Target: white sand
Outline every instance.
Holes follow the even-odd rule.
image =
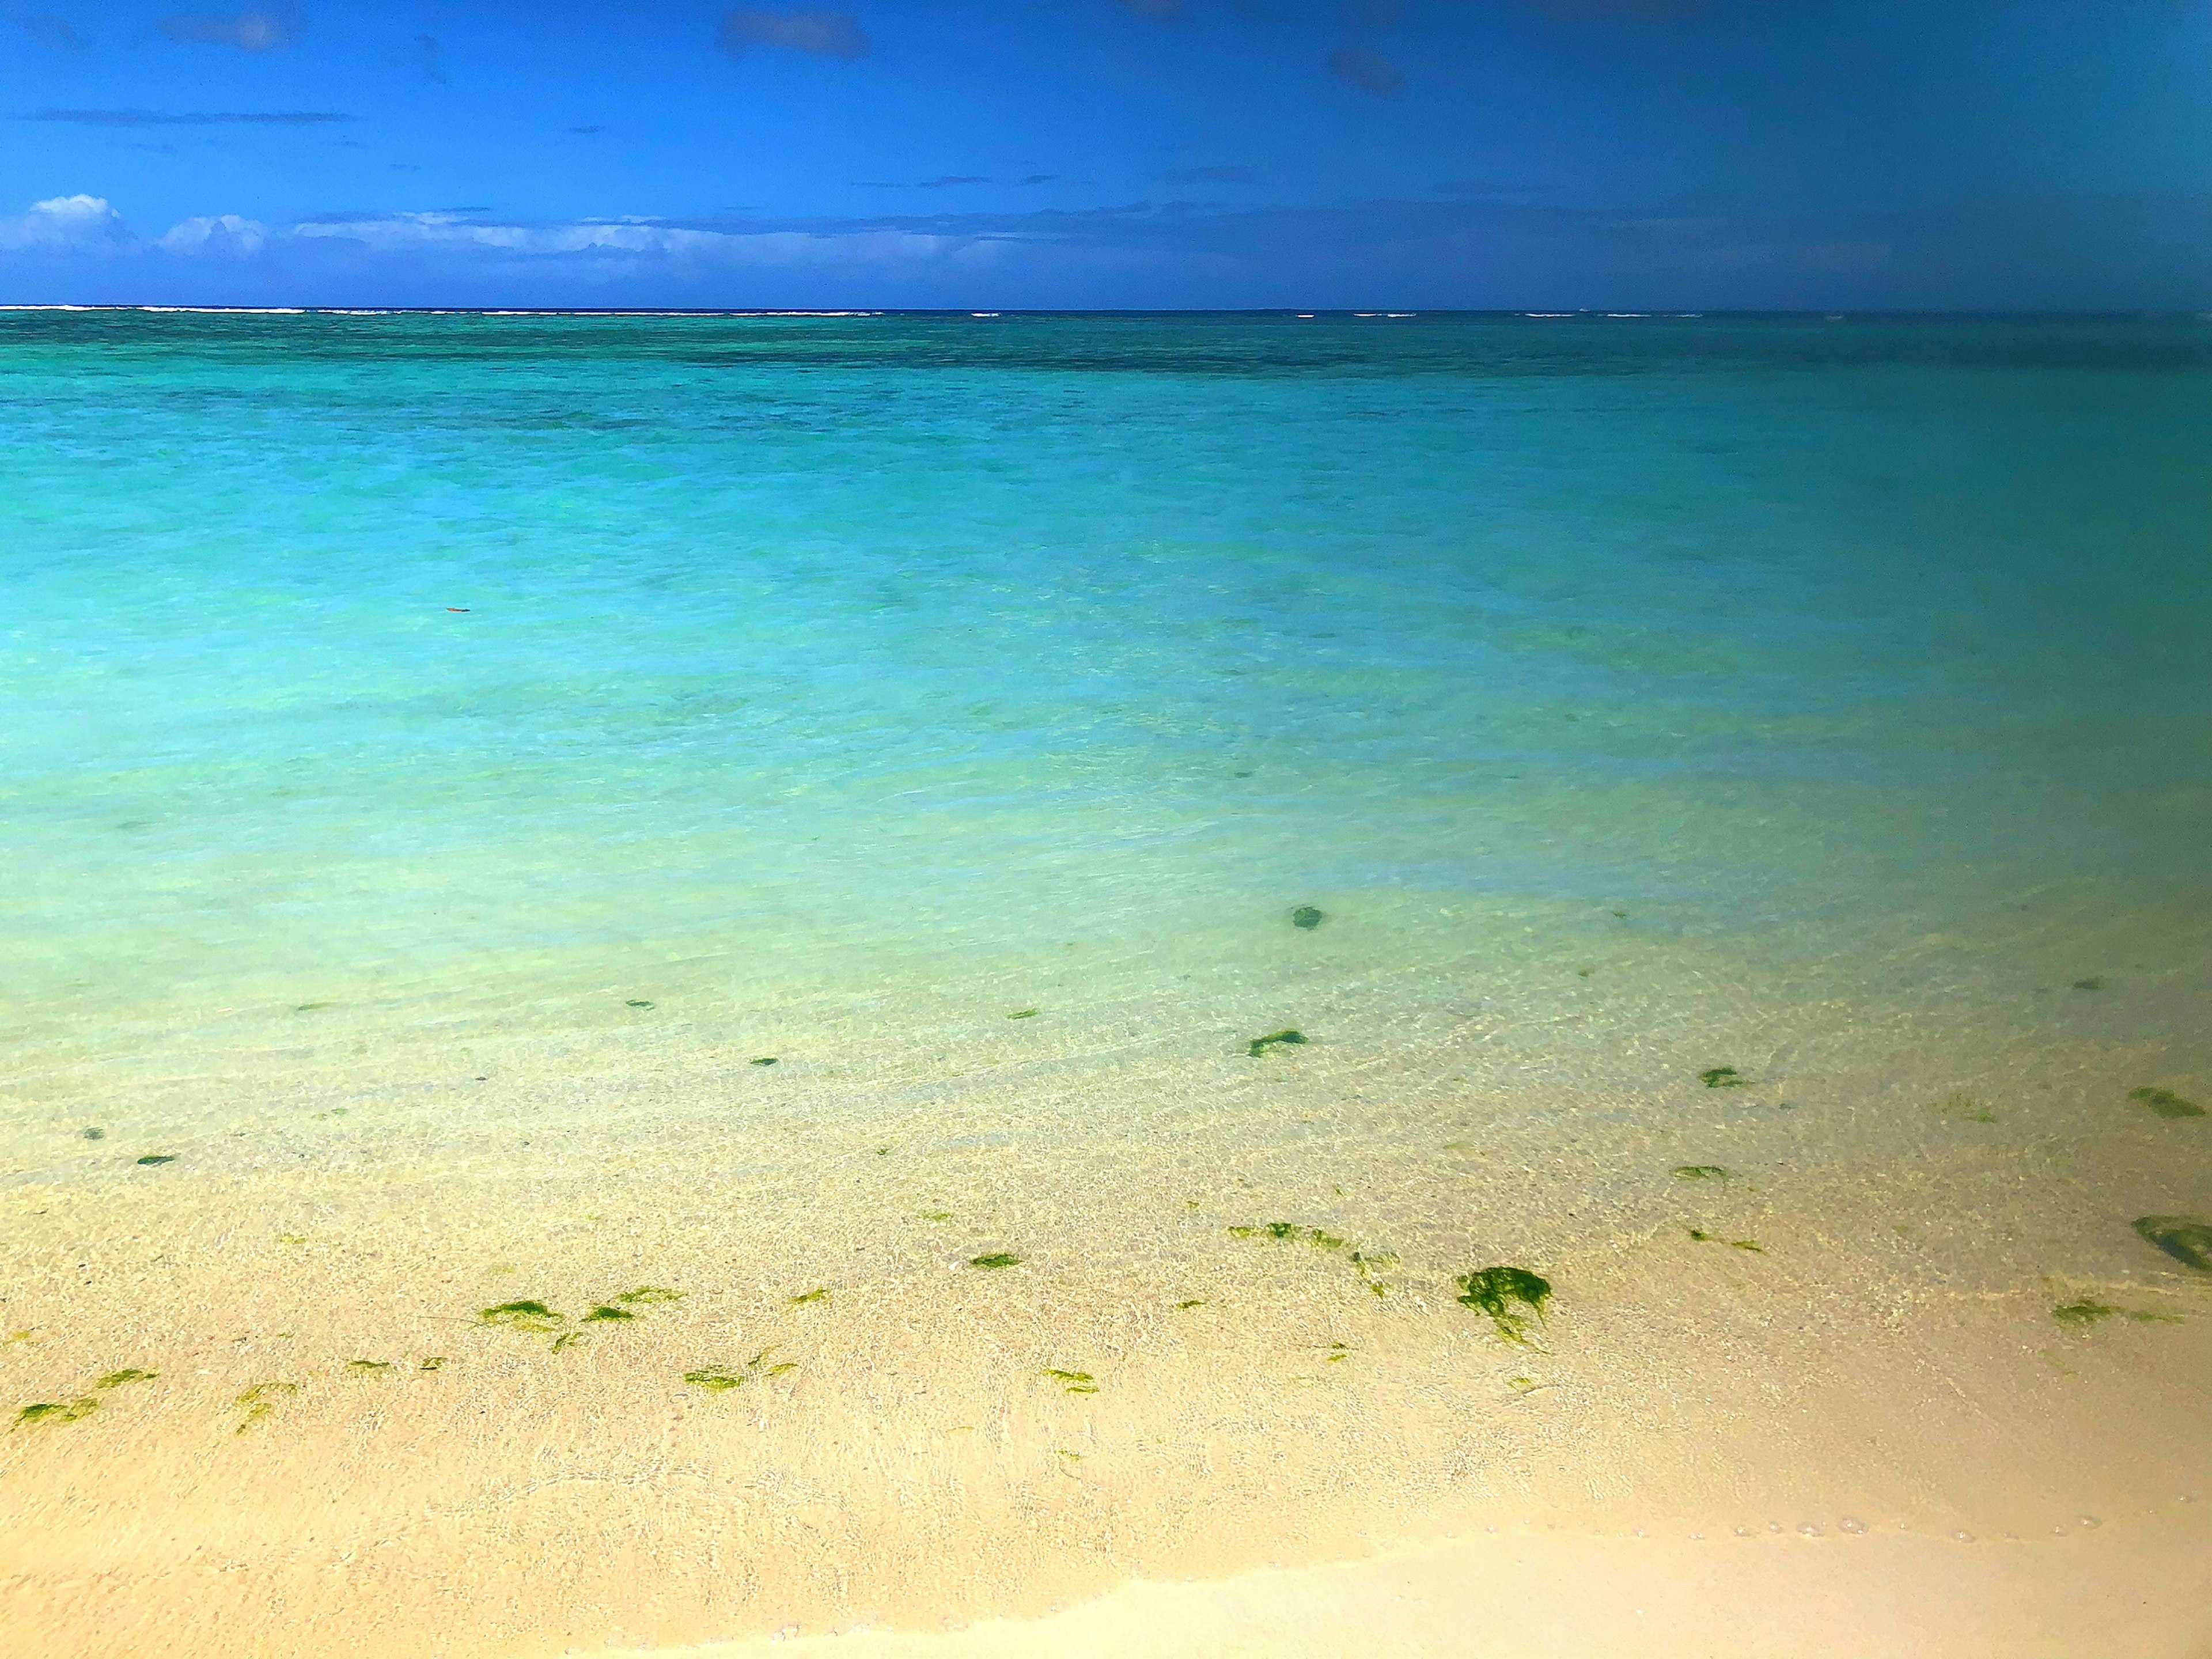
[[[1522,914],[1453,920],[1454,969],[1429,936],[1342,930],[1327,969],[1236,970],[1237,950],[1133,952],[1073,988],[1008,978],[672,1024],[408,1028],[391,1010],[331,1010],[313,1041],[204,1042],[204,1073],[80,1055],[54,1074],[106,1079],[104,1140],[82,1142],[80,1081],[52,1085],[5,1194],[0,1380],[16,1402],[100,1403],[0,1437],[0,1620],[16,1650],[60,1658],[550,1656],[848,1629],[978,1627],[943,1648],[846,1637],[837,1652],[2190,1653],[2207,1613],[2195,1499],[2212,1498],[2212,1285],[2129,1231],[2139,1214],[2203,1212],[2212,1120],[2161,1121],[2125,1097],[2144,1081],[2204,1094],[2201,1058],[2141,1008],[2186,1008],[2201,963],[2144,980],[2136,1035],[2049,1015],[2025,973],[2016,1008],[1851,1000],[1732,947],[1610,941],[1612,921]],[[1525,1347],[1455,1299],[1458,1274],[1501,1262],[1541,1271],[1556,1291]],[[477,1310],[531,1297],[563,1314],[546,1334],[488,1327]],[[1240,1041],[1294,1019],[1314,1040],[1255,1061]],[[588,1323],[586,1311],[643,1285],[683,1295]],[[1725,1060],[1757,1086],[1707,1090],[1697,1071]],[[2116,1311],[2077,1328],[2052,1311],[2087,1299]],[[713,1365],[745,1380],[720,1392],[684,1380]],[[1285,1219],[1291,1241],[1229,1231]]]

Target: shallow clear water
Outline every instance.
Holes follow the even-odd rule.
[[[0,924],[19,1031],[71,1039],[137,1012],[360,997],[404,981],[413,1006],[510,972],[592,985],[653,957],[716,961],[754,984],[1074,939],[1139,939],[1215,916],[1415,891],[1669,908],[1678,927],[1789,931],[1852,972],[1881,973],[1877,946],[2034,896],[2092,935],[2119,917],[2201,915],[2212,594],[2212,329],[2175,323],[1501,319],[276,317],[15,313],[0,321],[0,558],[5,562]]]

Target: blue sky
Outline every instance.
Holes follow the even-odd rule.
[[[639,0],[629,4],[263,3],[240,9],[31,0],[0,24],[0,286],[5,301],[774,306],[1324,306],[2202,308],[2212,301],[2212,9],[2189,0],[896,0],[793,8]]]

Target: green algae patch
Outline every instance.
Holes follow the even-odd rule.
[[[632,1009],[641,1010],[649,1010],[655,1007],[655,1003],[650,1000],[631,999],[626,1000],[625,1006]]]
[[[746,1380],[745,1374],[721,1366],[708,1366],[684,1373],[683,1378],[686,1383],[715,1392],[727,1391],[740,1387]]]
[[[750,1064],[757,1066],[773,1066],[779,1063],[777,1056],[758,1056],[750,1060]]]
[[[105,1130],[96,1127],[86,1127],[80,1131],[81,1137],[88,1141],[97,1141],[105,1139]]]
[[[2177,1120],[2206,1115],[2204,1107],[2164,1088],[2146,1086],[2130,1090],[2128,1098],[2145,1106],[2162,1119]]]
[[[1011,1012],[1006,1017],[1010,1019],[1024,1019],[1037,1017],[1040,1011],[1034,1007],[1022,1010]]]
[[[35,1402],[21,1407],[13,1427],[17,1429],[52,1422],[72,1422],[80,1420],[97,1409],[100,1402],[96,1397],[88,1395],[64,1402]]]
[[[1040,1374],[1060,1383],[1065,1393],[1071,1395],[1091,1395],[1097,1393],[1098,1389],[1092,1374],[1085,1371],[1046,1368]]]
[[[326,1009],[336,1006],[336,1002],[330,1000],[314,1000],[295,1006],[295,1012],[302,1013]]]
[[[2212,1224],[2193,1218],[2173,1216],[2145,1216],[2132,1223],[2133,1231],[2141,1237],[2175,1260],[2197,1271],[2212,1272]]]
[[[1545,1304],[1553,1291],[1549,1281],[1528,1269],[1509,1266],[1496,1266],[1468,1273],[1458,1280],[1462,1292],[1456,1300],[1491,1318],[1500,1337],[1508,1341],[1525,1344],[1527,1320],[1533,1316],[1540,1324]],[[1527,1313],[1515,1311],[1516,1307],[1527,1309]]]
[[[1292,1028],[1286,1029],[1251,1040],[1248,1047],[1248,1054],[1252,1057],[1261,1057],[1275,1047],[1304,1045],[1308,1041],[1298,1030]]]
[[[298,1393],[298,1385],[282,1380],[251,1385],[236,1396],[234,1403],[243,1409],[245,1414],[234,1432],[242,1434],[272,1414],[276,1399]]]
[[[1325,919],[1325,913],[1310,904],[1295,908],[1290,915],[1294,927],[1309,931],[1318,928]]]
[[[585,1333],[569,1332],[555,1336],[550,1345],[550,1351],[556,1353],[583,1344],[588,1340]]]
[[[927,1222],[939,1223],[951,1221],[953,1218],[951,1212],[945,1210],[918,1212],[918,1218]]]
[[[625,1321],[635,1320],[639,1316],[629,1308],[610,1304],[604,1304],[596,1306],[582,1317],[581,1322]]]
[[[2063,1325],[2079,1329],[2087,1329],[2118,1313],[2118,1309],[2087,1297],[2080,1302],[2053,1307],[2052,1317]]]
[[[431,1356],[422,1359],[418,1369],[424,1372],[434,1372],[441,1370],[447,1362],[445,1356]]]
[[[2100,991],[2105,988],[2105,982],[2101,976],[2090,976],[2072,982],[2072,988],[2078,991],[2091,992]]]
[[[1176,1303],[1175,1307],[1177,1311],[1183,1311],[1205,1305],[1205,1298],[1191,1298]]]
[[[1700,1080],[1707,1088],[1715,1089],[1750,1086],[1750,1079],[1743,1076],[1737,1068],[1731,1066],[1723,1066],[1707,1069],[1699,1073]]]
[[[137,1164],[143,1167],[161,1165],[176,1160],[175,1155],[160,1154],[149,1154],[141,1156],[136,1159]]]
[[[826,1301],[830,1297],[830,1289],[826,1286],[820,1286],[808,1291],[792,1296],[788,1299],[790,1305],[805,1305]]]
[[[1018,1255],[1003,1252],[984,1254],[970,1259],[969,1264],[971,1267],[987,1270],[1002,1269],[1019,1265],[1022,1260]]]
[[[359,1373],[378,1373],[387,1372],[394,1369],[392,1362],[380,1362],[361,1358],[356,1358],[347,1362],[347,1370]]]
[[[1998,1121],[1998,1115],[1992,1107],[1966,1091],[1957,1091],[1949,1095],[1935,1108],[1938,1114],[1945,1117],[1985,1123]]]
[[[106,1373],[92,1385],[97,1390],[106,1390],[139,1382],[153,1380],[159,1374],[154,1371],[133,1368],[127,1368]]]
[[[618,1304],[650,1305],[677,1303],[684,1299],[684,1292],[667,1287],[644,1285],[618,1295],[614,1300]]]
[[[537,1300],[521,1300],[506,1303],[482,1310],[478,1316],[480,1322],[507,1329],[534,1334],[543,1334],[551,1331],[556,1325],[564,1322],[565,1316]]]
[[[1729,1172],[1721,1166],[1707,1165],[1685,1165],[1674,1167],[1671,1172],[1677,1179],[1700,1181],[1729,1179]]]

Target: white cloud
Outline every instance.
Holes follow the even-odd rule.
[[[181,221],[158,240],[157,246],[166,252],[196,257],[249,258],[261,252],[269,238],[266,226],[234,213],[211,216],[198,216]]]
[[[726,49],[739,54],[756,44],[781,46],[820,56],[852,59],[867,56],[873,48],[868,37],[849,14],[825,12],[778,13],[739,9],[726,15],[721,26],[721,40]]]
[[[616,274],[649,265],[703,268],[762,268],[941,265],[951,262],[985,264],[993,257],[993,243],[969,235],[944,235],[892,227],[822,231],[778,228],[757,229],[684,226],[644,218],[503,224],[441,213],[416,213],[367,218],[307,222],[294,227],[291,235],[304,241],[350,244],[374,253],[434,253],[483,262],[568,262]]]
[[[35,202],[26,214],[12,218],[0,218],[0,249],[30,251],[53,253],[121,252],[134,245],[135,237],[106,199],[82,193]]]
[[[185,13],[159,18],[155,25],[167,38],[178,43],[227,46],[253,53],[286,47],[297,34],[297,17],[291,6],[288,5],[269,9],[246,9],[234,14]]]

